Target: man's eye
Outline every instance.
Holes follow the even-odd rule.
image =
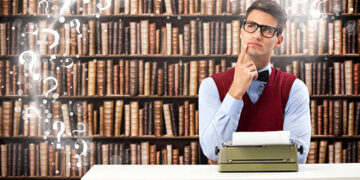
[[[263,28],[263,31],[266,32],[272,33],[274,31],[270,28]]]

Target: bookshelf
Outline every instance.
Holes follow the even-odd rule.
[[[45,6],[41,5],[40,0],[3,0],[0,4],[0,106],[1,138],[1,179],[80,179],[93,164],[168,164],[206,164],[207,160],[201,152],[198,133],[197,90],[203,78],[230,68],[237,59],[240,47],[240,41],[236,27],[240,28],[245,16],[245,10],[252,0],[111,0],[111,6],[102,12],[97,4],[106,4],[106,0],[91,0],[87,3],[81,0],[75,0],[67,8],[62,0],[45,1],[54,9],[47,13]],[[305,63],[327,62],[328,67],[332,67],[334,62],[344,62],[351,59],[354,66],[360,58],[360,44],[359,33],[351,34],[350,42],[355,43],[354,49],[335,52],[335,44],[330,52],[328,26],[319,27],[323,18],[327,22],[341,21],[345,26],[347,21],[354,21],[359,28],[360,13],[357,0],[329,0],[317,7],[322,13],[322,18],[315,23],[319,32],[326,32],[320,36],[315,30],[307,32],[300,29],[315,27],[308,14],[314,0],[310,3],[298,4],[290,0],[277,0],[283,7],[288,7],[289,20],[288,30],[295,26],[295,33],[284,30],[285,41],[281,48],[275,51],[271,61],[275,67],[296,75],[308,85],[306,78]],[[360,137],[358,132],[352,134],[342,133],[336,135],[320,132],[312,136],[311,162],[329,162],[329,153],[326,149],[342,146],[342,154],[360,150]],[[322,93],[311,93],[310,98],[314,107],[324,109],[323,103],[341,100],[341,104],[354,102],[353,113],[357,113],[360,92],[348,94],[344,87],[344,93],[330,93],[328,88]],[[30,76],[25,77],[26,72],[31,74],[28,62],[22,65],[19,61],[20,54],[28,50],[35,52],[40,63],[32,68],[38,71],[42,78],[53,77],[58,81],[58,86],[48,96],[44,94],[55,86],[54,82],[33,81]],[[53,128],[57,121],[64,122],[65,129],[64,136],[60,137],[63,148],[57,149],[59,125]],[[77,149],[74,144],[84,139],[88,145],[88,154],[79,158],[84,147]],[[49,46],[56,40],[55,35],[41,31],[48,28],[59,33],[59,43],[52,48]],[[318,126],[317,120],[324,122],[325,117],[314,112],[311,120]],[[77,133],[80,123],[84,123],[88,131]],[[37,107],[42,118],[37,117],[34,109],[26,110],[30,107]],[[78,30],[74,25],[76,19],[81,24]],[[293,47],[294,36],[300,43]],[[70,58],[73,64],[65,63],[65,58]],[[318,87],[316,78],[313,83],[311,87]],[[60,15],[61,7],[65,7],[64,13]],[[307,51],[312,47],[316,52]],[[309,34],[314,38],[305,38]],[[348,151],[348,142],[352,142]],[[319,148],[319,156],[315,146]],[[58,98],[53,97],[56,92]]]

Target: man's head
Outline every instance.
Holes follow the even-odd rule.
[[[282,7],[273,0],[257,0],[247,9],[246,14],[246,20],[241,29],[241,40],[242,46],[247,45],[248,47],[247,54],[257,59],[265,58],[271,55],[273,49],[279,47],[283,40],[282,32],[284,27],[286,23],[287,17],[286,13]],[[265,63],[255,62],[256,66]]]

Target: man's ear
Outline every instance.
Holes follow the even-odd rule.
[[[274,48],[276,48],[280,47],[281,43],[282,43],[284,38],[283,35],[279,35],[277,38],[277,41]]]

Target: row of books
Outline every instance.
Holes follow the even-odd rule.
[[[140,60],[136,59],[130,60],[102,60],[83,62],[79,60],[75,62],[70,61],[61,63],[53,61],[39,62],[33,70],[42,76],[42,79],[38,81],[33,81],[30,69],[31,63],[20,64],[10,60],[4,60],[0,61],[0,96],[5,95],[33,95],[38,94],[53,98],[55,93],[62,96],[94,96],[117,95],[129,95],[133,96],[142,95],[147,96],[152,95],[165,96],[196,96],[201,81],[207,77],[230,68],[226,63],[226,59],[217,60],[213,59],[209,60],[204,60],[180,61],[172,63],[166,61],[162,62]],[[57,82],[56,90],[50,91],[55,85],[54,80],[44,80],[50,77],[56,78]]]
[[[240,31],[241,25],[240,20],[232,20],[231,22],[219,21],[211,21],[191,20],[186,24],[180,25],[170,22],[161,25],[146,20],[126,22],[122,21],[112,21],[108,22],[91,20],[80,23],[79,27],[75,26],[75,22],[60,24],[62,25],[49,24],[45,19],[38,22],[27,22],[17,21],[4,23],[0,23],[0,55],[18,55],[23,51],[28,50],[32,50],[36,52],[40,55],[72,55],[72,56],[125,54],[136,55],[196,55],[200,54],[205,55],[217,54],[236,55],[240,53]],[[274,50],[274,54],[283,55],[316,55],[327,54],[331,55],[352,54],[358,54],[360,51],[360,36],[356,33],[360,31],[360,20],[350,20],[346,21],[338,20],[328,21],[326,18],[321,20],[308,20],[305,22],[288,21],[284,33],[285,39],[283,44],[278,48]],[[55,41],[55,34],[59,34],[59,42]]]
[[[326,140],[321,140],[317,141],[311,141],[308,155],[307,159],[307,163],[311,164],[318,163],[356,163],[360,162],[360,141],[351,141],[347,142],[345,141],[334,141],[334,142]]]
[[[244,14],[246,9],[250,6],[253,0],[163,0],[102,0],[86,1],[78,0],[67,3],[63,0],[55,0],[45,3],[40,0],[3,0],[1,4],[1,15],[14,15],[21,14],[28,15],[45,14],[54,15],[69,14],[92,15],[96,14],[105,15],[117,15],[121,14],[128,15],[151,14],[159,15],[160,14],[193,14],[220,15],[224,13],[229,14]],[[276,0],[281,6],[286,8],[288,14],[305,14],[309,13],[311,9],[317,9],[322,12],[327,13],[346,13],[350,14],[355,13],[359,13],[359,4],[358,0],[328,0],[321,3],[315,0],[303,1],[280,0]]]
[[[61,131],[60,124],[63,123],[64,127],[63,135],[70,137],[73,136],[92,136],[96,135],[104,137],[111,137],[123,135],[135,137],[140,136],[153,135],[156,137],[168,136],[166,137],[181,136],[193,136],[198,134],[199,124],[198,111],[195,103],[191,103],[187,100],[182,102],[168,103],[159,100],[143,102],[135,101],[130,101],[130,103],[126,103],[122,100],[96,101],[97,102],[82,101],[65,103],[60,101],[55,101],[44,104],[42,103],[38,105],[36,102],[32,101],[27,104],[19,100],[15,101],[2,101],[2,106],[0,106],[0,136],[5,137],[20,136],[27,137],[57,135]]]
[[[83,176],[94,164],[130,164],[134,165],[139,164],[149,164],[153,165],[168,164],[174,165],[181,164],[187,165],[190,164],[198,164],[199,149],[198,142],[190,142],[181,147],[171,144],[153,144],[148,141],[137,143],[112,143],[86,142],[88,147],[86,152],[83,148],[76,148],[73,142],[65,144],[63,149],[57,149],[57,142],[44,141],[39,143],[12,143],[0,145],[1,153],[0,161],[1,161],[1,177],[14,176],[54,176],[60,177]]]
[[[285,66],[285,72],[293,74],[303,81],[304,81],[309,91],[309,95],[356,95],[360,94],[359,83],[359,74],[360,76],[359,67],[360,63],[354,63],[353,60],[346,60],[342,62],[332,62],[328,61],[316,62],[309,62],[295,60]]]
[[[347,21],[339,20],[333,20],[321,19],[319,20],[308,20],[304,22],[287,21],[286,26],[283,33],[284,39],[283,43],[279,48],[275,49],[274,54],[279,55],[294,55],[298,54],[303,55],[319,55],[324,54],[331,55],[352,54],[356,54],[360,53],[360,37],[358,32],[360,32],[360,20],[345,20]]]
[[[360,123],[359,125],[360,119],[360,102],[356,101],[342,100],[333,100],[325,99],[321,101],[311,100],[310,103],[311,129],[312,135],[332,135],[336,136],[347,135],[349,136],[360,135]]]

